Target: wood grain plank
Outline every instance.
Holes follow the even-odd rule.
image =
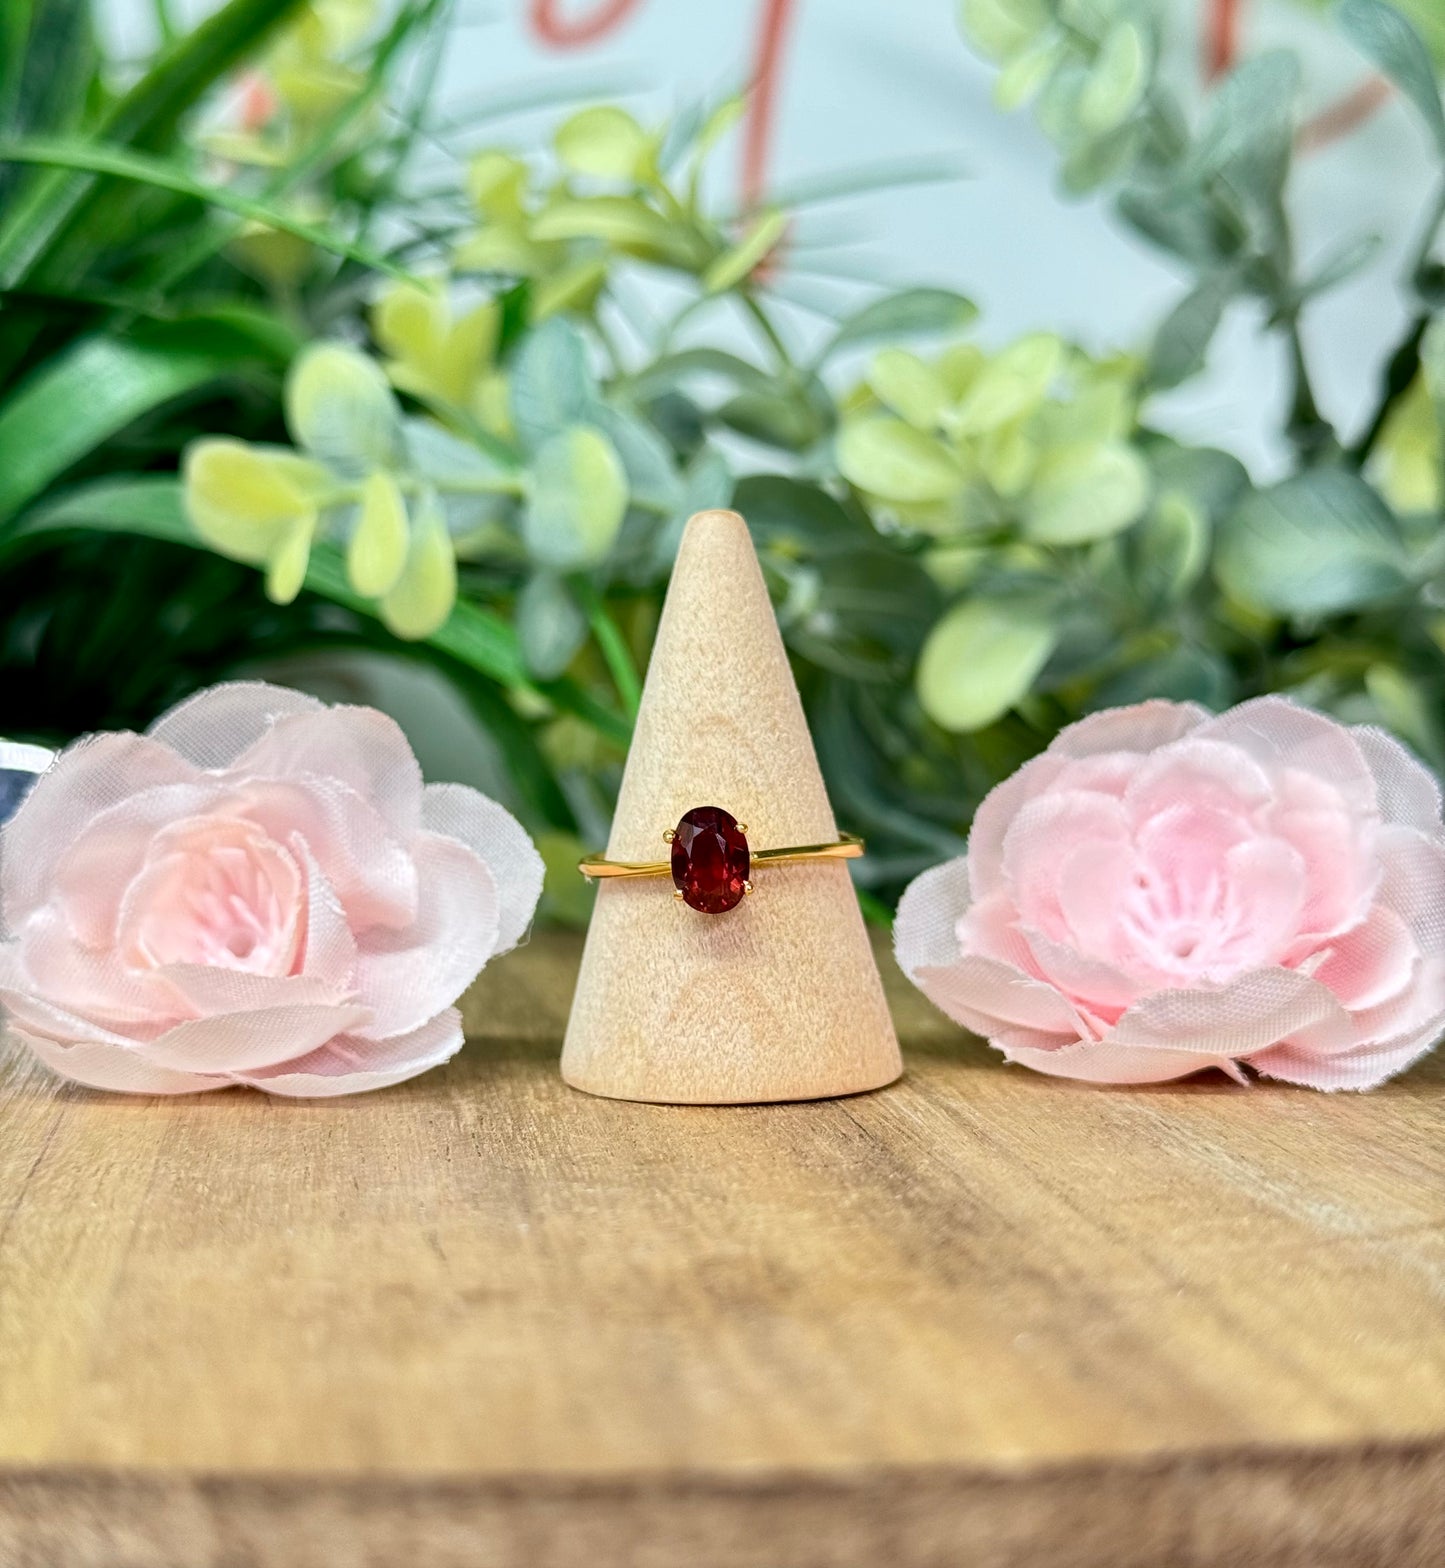
[[[169,1102],[108,1098],[0,1073],[0,1565],[135,1568],[393,1564],[424,1548],[428,1568],[457,1564],[931,1565],[937,1563],[1434,1566],[1445,1559],[1445,1067],[1439,1057],[1366,1097],[1211,1081],[1107,1091],[1011,1070],[942,1019],[886,968],[908,1076],[882,1093],[828,1102],[717,1108],[610,1103],[565,1089],[555,1069],[579,945],[548,936],[495,965],[466,1003],[470,1047],[446,1070],[376,1097],[306,1106],[239,1091]]]

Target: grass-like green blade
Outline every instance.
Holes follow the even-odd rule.
[[[179,481],[173,477],[128,476],[86,485],[26,514],[7,532],[0,533],[0,564],[8,553],[46,533],[82,530],[127,533],[205,549],[185,515]],[[630,739],[631,727],[625,718],[599,703],[573,681],[529,682],[514,631],[504,619],[474,604],[459,600],[446,624],[427,641],[430,647],[507,688],[531,687],[623,747]],[[335,546],[324,543],[313,548],[305,581],[306,588],[356,613],[377,619],[376,603],[358,595],[348,581],[343,555]]]
[[[80,459],[150,410],[234,369],[242,356],[184,347],[175,336],[153,342],[119,340],[97,335],[80,341],[38,370],[0,409],[0,520],[11,517]]]
[[[405,282],[410,276],[379,253],[353,243],[329,230],[291,217],[273,207],[222,187],[200,182],[171,163],[114,146],[89,142],[0,141],[0,162],[27,163],[112,176],[188,196],[241,217],[296,236],[313,245]],[[7,270],[0,280],[0,286],[12,287],[20,280]]]
[[[263,45],[275,28],[301,9],[304,0],[230,0],[188,34],[172,43],[150,69],[112,105],[97,127],[97,134],[109,142],[157,152],[171,143],[182,116],[218,81]],[[110,232],[110,227],[89,220],[117,194],[53,168],[29,184],[0,222],[0,280],[12,285],[48,254],[67,232],[75,236],[77,223],[89,232]]]

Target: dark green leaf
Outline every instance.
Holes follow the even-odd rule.
[[[0,141],[0,164],[8,161],[105,174],[183,195],[302,239],[324,251],[343,256],[373,270],[407,282],[408,274],[377,253],[356,245],[332,230],[294,218],[279,209],[251,199],[223,186],[205,185],[172,163],[97,142]],[[33,257],[23,250],[17,255],[0,240],[0,273],[9,286],[14,286]]]
[[[228,350],[203,342],[187,347],[185,330],[123,340],[106,337],[84,339],[44,365],[0,409],[0,520],[9,517],[42,492],[60,474],[150,409],[197,388],[259,356],[256,345],[232,344]]]
[[[1249,496],[1224,526],[1216,554],[1216,572],[1225,589],[1243,603],[1286,616],[1311,616],[1351,610],[1394,597],[1409,585],[1408,563],[1396,520],[1372,489],[1355,473],[1338,469],[1319,469]]]
[[[821,364],[840,349],[882,339],[892,340],[912,335],[957,333],[969,326],[977,318],[977,307],[966,297],[954,291],[940,288],[914,288],[903,290],[872,302],[844,321],[817,358]]]
[[[534,450],[568,426],[596,423],[601,405],[596,379],[590,367],[586,343],[575,326],[563,317],[554,315],[525,337],[510,367],[509,389],[513,420],[519,439],[526,450]]]
[[[185,515],[180,484],[175,478],[127,477],[103,481],[69,492],[50,505],[30,511],[0,542],[0,556],[42,535],[59,531],[88,530],[134,534],[206,549]],[[474,604],[459,600],[447,622],[427,640],[429,646],[506,687],[519,687],[529,683],[514,629],[502,618]],[[351,588],[342,551],[328,543],[313,548],[305,582],[306,589],[371,619],[379,618],[376,602],[362,598]],[[538,689],[562,709],[580,717],[607,738],[625,747],[630,737],[630,723],[568,680],[536,682]]]
[[[586,616],[562,580],[551,573],[539,572],[530,579],[519,595],[516,607],[516,626],[522,653],[530,672],[540,680],[554,679],[563,673],[585,640],[588,628]]]
[[[1233,274],[1217,272],[1205,277],[1174,309],[1161,325],[1152,344],[1147,369],[1148,384],[1154,389],[1165,390],[1174,387],[1203,369],[1208,349],[1237,285]]]
[[[1431,56],[1413,24],[1394,7],[1379,0],[1342,0],[1337,13],[1341,27],[1360,51],[1373,61],[1394,83],[1419,111],[1441,151],[1445,153],[1445,114]]]

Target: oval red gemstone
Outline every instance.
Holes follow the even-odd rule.
[[[734,816],[720,807],[699,807],[687,811],[677,823],[671,849],[671,875],[688,906],[703,913],[718,914],[734,908],[745,896],[750,867],[750,853],[747,841]]]

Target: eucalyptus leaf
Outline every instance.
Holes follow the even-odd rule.
[[[1211,536],[1209,520],[1198,504],[1177,490],[1160,495],[1151,513],[1131,534],[1133,568],[1138,589],[1151,600],[1167,603],[1179,601],[1196,585],[1208,564]]]
[[[573,426],[548,439],[538,451],[533,464],[533,491],[523,519],[523,536],[531,557],[540,565],[562,572],[595,566],[607,556],[617,538],[627,506],[627,483],[623,466],[612,443],[594,426]]]
[[[1336,11],[1341,27],[1357,48],[1378,66],[1420,113],[1441,152],[1445,154],[1445,115],[1434,63],[1416,28],[1398,9],[1380,0],[1343,0]]]
[[[1225,524],[1216,553],[1215,570],[1223,588],[1242,603],[1281,615],[1310,616],[1349,611],[1392,598],[1409,586],[1408,560],[1395,518],[1361,477],[1344,469],[1313,470],[1248,497]]]
[[[1146,85],[1149,65],[1147,44],[1139,27],[1133,21],[1123,20],[1111,29],[1103,43],[1079,102],[1079,121],[1085,130],[1095,135],[1109,132],[1122,123],[1137,107]]]
[[[569,426],[595,422],[602,406],[595,377],[589,363],[586,343],[577,328],[563,317],[551,317],[525,337],[510,367],[509,392],[513,422],[524,449],[533,450]]]
[[[844,321],[819,355],[819,363],[823,363],[841,349],[873,341],[918,335],[940,335],[960,332],[973,323],[978,314],[977,306],[964,295],[943,288],[913,288],[902,290],[870,303]]]
[[[1049,617],[1015,602],[972,599],[955,606],[930,631],[918,664],[917,687],[920,704],[931,719],[945,729],[967,733],[993,723],[1025,696],[1052,653],[1058,635]]]
[[[867,522],[819,486],[795,478],[773,475],[751,475],[738,482],[734,498],[736,507],[746,519],[760,549],[789,558],[813,558],[854,551],[879,540]]]
[[[586,615],[561,578],[550,572],[538,572],[527,581],[517,599],[516,620],[519,642],[529,670],[537,678],[547,680],[561,676],[586,639],[588,627]]]
[[[669,448],[651,426],[635,415],[611,406],[603,406],[596,415],[594,420],[610,441],[622,463],[631,500],[636,504],[658,511],[669,511],[681,502],[683,485]]]
[[[702,287],[707,294],[720,293],[733,288],[746,279],[777,245],[789,227],[790,217],[781,210],[771,209],[756,215],[740,241],[708,265],[701,278]]]
[[[373,467],[391,467],[403,460],[401,411],[386,376],[376,362],[352,347],[339,343],[322,343],[309,347],[293,367],[286,384],[285,401],[288,428],[299,447],[343,472],[357,477]]]
[[[1158,391],[1173,388],[1202,370],[1210,344],[1222,320],[1225,309],[1237,290],[1237,280],[1232,273],[1218,271],[1206,275],[1171,312],[1158,329],[1151,347],[1146,374],[1149,385]]]
[[[532,222],[530,234],[538,242],[586,239],[599,240],[621,250],[684,267],[695,266],[704,259],[698,247],[685,230],[669,221],[664,215],[634,197],[561,198],[543,210]]]
[[[891,501],[918,503],[944,501],[957,493],[965,480],[962,471],[941,442],[898,419],[886,417],[864,417],[845,422],[837,437],[837,459],[840,473],[861,490]]]
[[[1148,501],[1150,481],[1147,467],[1132,447],[1117,441],[1048,456],[1028,494],[1023,511],[1024,537],[1039,544],[1072,545],[1106,538],[1126,528],[1138,519]]]
[[[1155,488],[1161,494],[1176,492],[1185,497],[1211,523],[1218,523],[1235,510],[1250,487],[1248,474],[1242,463],[1231,454],[1209,447],[1188,447],[1164,440],[1148,448],[1147,457],[1155,478]]]
[[[556,133],[555,144],[561,160],[578,173],[616,180],[632,180],[640,174],[650,147],[650,137],[631,115],[621,108],[610,105],[596,105],[580,111],[567,119]]]
[[[414,641],[434,636],[448,620],[456,601],[456,560],[444,517],[434,495],[425,495],[416,509],[411,528],[408,549],[400,576],[380,600],[380,618],[392,633],[403,640]]]
[[[1187,167],[1196,177],[1221,176],[1241,195],[1265,211],[1273,208],[1282,190],[1293,144],[1295,103],[1300,85],[1300,65],[1295,55],[1282,50],[1271,50],[1246,59],[1229,74],[1214,95]]]
[[[906,350],[888,347],[875,355],[869,367],[868,384],[877,398],[917,429],[931,431],[937,428],[942,413],[949,401],[948,392],[937,370]]]

